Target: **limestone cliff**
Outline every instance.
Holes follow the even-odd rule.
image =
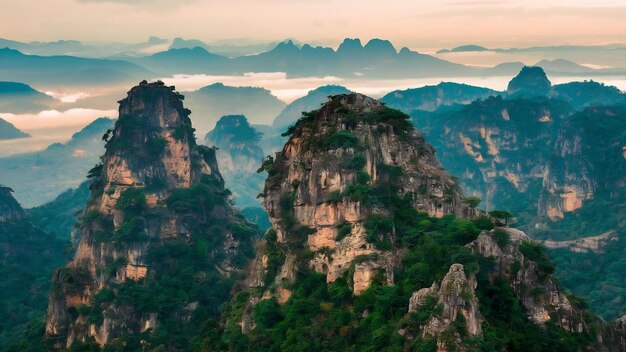
[[[622,172],[626,167],[625,147],[626,141],[622,135],[624,128],[623,118],[626,114],[626,110],[622,107],[595,107],[586,109],[571,117],[560,130],[554,148],[554,154],[547,166],[543,183],[544,192],[539,200],[539,210],[541,215],[546,215],[551,219],[563,219],[566,213],[575,211],[583,207],[586,203],[603,201],[617,204],[626,199],[626,195],[623,191],[626,181]],[[606,229],[595,229],[599,232]]]
[[[414,293],[409,302],[409,313],[418,311],[424,307],[428,298],[434,298],[441,307],[441,314],[436,314],[431,317],[422,328],[422,336],[426,338],[433,338],[438,340],[438,350],[447,350],[448,346],[442,339],[446,334],[451,337],[455,344],[464,350],[460,334],[452,325],[455,321],[460,320],[465,321],[467,333],[472,336],[482,335],[482,329],[481,325],[484,320],[479,310],[479,305],[475,293],[477,283],[473,274],[468,278],[465,273],[463,265],[454,263],[440,284],[435,283],[429,288],[424,288]]]
[[[541,189],[546,166],[549,162],[557,134],[564,120],[571,116],[572,110],[564,103],[550,100],[538,101],[519,99],[510,100],[498,96],[475,102],[457,110],[442,112],[414,119],[417,127],[425,131],[447,170],[458,177],[466,193],[478,195],[483,201],[482,208],[489,210],[496,208],[505,208],[518,213],[537,206],[537,199]]]
[[[545,257],[536,249],[538,245],[533,242],[521,231],[512,228],[500,229],[508,234],[507,240],[497,240],[495,234],[498,230],[479,235],[477,239],[468,245],[475,252],[487,258],[493,258],[496,265],[491,277],[502,275],[508,279],[515,293],[521,302],[529,320],[538,325],[543,325],[549,321],[569,332],[582,332],[588,330],[584,317],[584,310],[570,301],[551,275],[555,268],[549,266]]]
[[[373,199],[375,195],[392,194],[408,199],[415,209],[439,217],[449,214],[465,214],[468,210],[463,204],[461,195],[454,180],[442,169],[431,148],[407,120],[407,116],[361,94],[345,94],[331,97],[321,109],[308,113],[288,132],[291,136],[281,152],[273,159],[267,159],[265,165],[269,174],[263,193],[263,203],[269,214],[275,231],[277,244],[288,247],[284,261],[272,280],[281,288],[274,291],[281,302],[289,298],[290,292],[280,282],[294,282],[297,265],[303,265],[326,275],[327,282],[331,283],[349,271],[353,292],[357,295],[367,289],[378,272],[382,272],[387,282],[394,283],[393,271],[399,264],[399,254],[387,244],[394,242],[395,230],[392,226],[383,235],[374,235],[367,228],[367,221],[373,218],[384,218],[390,210]],[[312,258],[306,259],[301,254],[303,249],[312,253]]]
[[[46,323],[46,336],[57,347],[68,347],[75,343],[85,343],[92,340],[101,345],[155,328],[160,324],[185,323],[198,308],[203,312],[216,310],[221,301],[228,299],[228,283],[240,273],[251,250],[251,238],[255,231],[232,208],[212,149],[196,145],[188,110],[183,107],[182,96],[160,82],[148,83],[144,81],[129,91],[127,97],[120,102],[119,117],[113,130],[103,137],[108,140],[102,162],[89,172],[91,196],[83,216],[77,225],[81,231],[80,242],[73,260],[64,268],[55,272]],[[226,291],[214,296],[195,292],[212,288]],[[189,276],[184,295],[173,278],[183,280]]]

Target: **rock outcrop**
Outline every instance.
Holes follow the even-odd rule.
[[[462,340],[459,332],[450,325],[458,320],[464,321],[466,333],[472,336],[483,334],[481,325],[484,320],[479,310],[478,301],[475,294],[477,284],[473,274],[468,278],[465,273],[463,265],[454,263],[440,284],[435,283],[429,288],[424,288],[414,293],[409,302],[409,313],[419,310],[425,305],[428,298],[433,298],[441,307],[441,314],[434,314],[421,329],[423,338],[436,338],[439,350],[448,350],[447,342],[441,338],[446,334],[453,337],[456,346],[462,347]]]
[[[129,91],[128,96],[120,102],[119,117],[113,129],[103,137],[109,140],[101,163],[89,172],[91,196],[83,216],[77,225],[81,229],[80,241],[73,260],[64,268],[55,272],[46,321],[46,336],[57,347],[68,347],[75,343],[84,343],[93,340],[100,345],[154,328],[165,321],[185,323],[194,311],[215,311],[218,304],[229,298],[227,282],[243,271],[255,231],[231,207],[217,164],[214,149],[196,145],[188,110],[183,107],[182,96],[160,82],[144,82]],[[183,296],[176,298],[177,285],[171,281],[174,277],[196,287]],[[226,290],[211,298],[194,291],[211,288]],[[164,290],[168,290],[162,303],[150,303]]]
[[[550,92],[551,88],[551,84],[542,68],[537,66],[524,66],[518,75],[510,81],[507,88],[507,92],[510,96],[519,97],[528,97],[547,96]]]
[[[400,255],[393,249],[375,245],[375,241],[393,241],[394,228],[379,236],[387,239],[379,239],[366,229],[366,221],[373,217],[385,218],[389,210],[371,199],[378,192],[389,192],[410,201],[413,208],[437,217],[452,214],[462,215],[468,211],[455,182],[441,167],[434,155],[434,151],[408,121],[407,116],[363,95],[354,93],[329,97],[328,102],[320,109],[307,114],[288,132],[291,136],[281,152],[264,163],[269,175],[263,193],[263,204],[269,213],[276,235],[276,244],[287,248],[287,253],[273,282],[278,285],[295,280],[294,269],[301,264],[325,275],[329,284],[349,271],[354,294],[358,295],[369,287],[376,276],[382,274],[385,282],[394,283],[393,272],[399,264]],[[312,253],[312,259],[305,259],[301,254],[301,247]]]
[[[19,204],[12,195],[13,190],[11,188],[0,185],[0,221],[5,222],[21,220],[24,216],[24,211]]]
[[[513,289],[523,306],[528,319],[537,325],[543,325],[550,321],[568,332],[579,332],[588,331],[584,315],[584,309],[571,302],[551,276],[553,268],[549,267],[547,260],[537,248],[538,244],[531,241],[525,233],[512,228],[506,228],[480,234],[477,239],[467,246],[475,252],[487,258],[494,258],[496,266],[492,276],[502,275],[508,279]],[[499,241],[495,239],[495,233],[499,230],[507,232],[509,240]]]

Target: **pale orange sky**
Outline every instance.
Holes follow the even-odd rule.
[[[626,43],[626,0],[418,0],[232,0],[228,1],[202,0],[0,0],[0,37],[22,41],[41,40],[75,39],[89,42],[104,41],[134,42],[146,40],[147,36],[196,38],[208,42],[239,39],[256,42],[294,38],[300,41],[336,45],[343,37],[359,37],[365,40],[376,37],[392,40],[397,46],[408,46],[412,48],[440,48],[471,43],[489,46],[512,47],[536,45]]]

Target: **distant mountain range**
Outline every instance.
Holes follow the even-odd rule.
[[[221,83],[216,83],[192,92],[185,93],[185,100],[186,104],[192,112],[191,118],[200,138],[204,136],[208,131],[212,129],[219,118],[225,115],[244,115],[249,118],[252,123],[259,124],[270,124],[274,119],[287,105],[275,96],[268,90],[256,87],[239,87],[227,86]]]
[[[498,54],[511,55],[526,55],[530,57],[541,57],[547,60],[555,60],[562,59],[589,64],[594,64],[604,66],[615,67],[622,71],[626,64],[624,58],[626,54],[626,44],[602,45],[578,45],[541,46],[522,48],[489,48],[472,44],[459,46],[451,49],[443,49],[436,52],[439,57],[444,58],[448,55],[453,55],[457,53],[473,53],[490,52]]]
[[[98,158],[104,149],[104,143],[102,137],[106,130],[113,125],[113,119],[101,118],[96,120],[73,135],[69,141],[63,144],[57,143],[51,145],[43,151],[0,158],[0,184],[12,184],[15,191],[15,196],[24,207],[33,207],[52,200],[62,191],[79,186],[86,178],[87,172],[98,162]],[[21,180],[17,184],[15,180]]]
[[[28,55],[16,50],[6,48],[0,50],[0,76],[4,80],[49,86],[54,85],[63,86],[126,83],[137,81],[154,74],[139,66],[129,62],[120,60],[92,59],[69,56],[44,56]]]
[[[364,44],[358,39],[345,39],[336,49],[306,44],[300,45],[291,40],[279,43],[268,50],[266,45],[252,46],[242,46],[238,52],[235,46],[212,46],[198,40],[177,38],[168,46],[168,41],[152,37],[148,42],[124,47],[133,53],[112,52],[101,59],[79,57],[67,55],[40,56],[25,53],[49,53],[55,51],[49,48],[59,48],[78,56],[89,48],[78,42],[65,42],[38,44],[0,40],[0,46],[5,45],[7,49],[0,49],[0,75],[3,79],[41,85],[103,85],[134,82],[142,79],[182,74],[240,75],[248,72],[286,72],[289,77],[318,76],[330,76],[355,79],[379,79],[437,77],[507,76],[514,75],[524,64],[520,62],[503,63],[492,67],[474,67],[444,60],[446,54],[456,52],[487,51],[504,52],[473,45],[469,45],[438,53],[438,57],[417,52],[405,47],[398,50],[389,40],[373,39]],[[626,74],[626,69],[614,68],[593,68],[576,63],[568,53],[580,53],[574,49],[564,52],[567,57],[563,58],[548,56],[535,65],[543,67],[550,75],[603,75]],[[611,48],[610,53],[620,55],[626,48]],[[610,49],[598,47],[603,53]],[[587,57],[576,54],[581,61]],[[68,50],[75,47],[83,49],[74,51]],[[33,50],[38,48],[47,48],[51,50]]]
[[[53,106],[57,103],[54,98],[36,90],[26,84],[14,82],[0,82],[0,112],[21,113],[34,113],[51,108]]]
[[[29,137],[30,135],[18,129],[13,125],[0,117],[0,140],[5,140],[21,138]]]

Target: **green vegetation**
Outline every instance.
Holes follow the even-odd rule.
[[[513,216],[510,212],[503,210],[496,210],[489,212],[489,216],[490,215],[495,219],[496,219],[497,223],[501,224],[505,226],[508,226],[509,221],[513,218]],[[504,223],[500,222],[504,220]]]
[[[554,273],[555,267],[550,260],[546,254],[542,246],[534,242],[529,241],[525,241],[520,245],[519,249],[526,259],[536,262],[540,273],[540,279],[544,280],[548,276]]]
[[[143,334],[131,335],[112,341],[107,350],[115,350],[118,343],[124,346],[124,350],[141,350],[146,343],[156,349],[195,350],[199,348],[197,336],[201,335],[201,329],[207,321],[219,317],[222,304],[230,299],[233,285],[242,278],[242,273],[235,272],[229,276],[223,275],[215,267],[244,267],[253,256],[252,242],[258,235],[257,229],[238,215],[233,214],[228,208],[228,191],[223,189],[219,180],[211,175],[204,175],[200,181],[190,189],[176,189],[166,201],[168,208],[181,215],[189,234],[177,238],[170,238],[151,245],[144,262],[149,274],[139,281],[128,280],[110,285],[95,295],[88,306],[80,306],[73,314],[84,314],[91,323],[102,324],[105,311],[113,307],[123,314],[137,314],[144,316],[154,313],[158,314],[159,324],[153,329]],[[127,245],[132,242],[149,240],[144,231],[147,216],[156,210],[146,208],[145,194],[142,189],[130,188],[123,192],[116,207],[124,212],[124,221],[107,241],[113,241],[117,245]],[[119,258],[106,268],[106,275],[113,277],[120,267],[130,263],[124,258]],[[224,245],[231,237],[239,243],[238,251],[228,252]],[[277,262],[271,254],[270,267]],[[88,220],[95,221],[101,216],[93,216]],[[70,286],[64,285],[62,290],[67,290]],[[70,279],[73,283],[81,279]],[[267,249],[273,253],[270,244]],[[181,318],[187,323],[181,325]],[[89,348],[87,344],[79,348]]]
[[[38,336],[22,345],[23,348],[16,348],[15,351],[37,351],[36,341],[40,340],[43,335],[43,324],[51,286],[51,279],[54,269],[61,266],[68,260],[65,248],[69,246],[69,241],[56,239],[53,235],[47,234],[36,228],[26,219],[13,222],[6,222],[0,221],[0,257],[2,258],[0,268],[0,308],[0,351],[6,351],[12,345],[18,343],[18,339],[26,335]]]
[[[494,239],[499,247],[503,249],[510,243],[510,234],[505,230],[500,228],[496,228],[498,229],[495,229],[493,235]]]
[[[338,130],[332,129],[320,137],[312,139],[311,142],[315,148],[323,151],[336,149],[341,148],[345,149],[352,148],[359,148],[360,144],[358,137],[354,133],[350,131],[344,130]]]
[[[428,300],[423,308],[407,316],[408,301],[412,293],[442,279],[452,263],[462,263],[468,274],[477,274],[480,309],[487,320],[484,325],[484,340],[472,338],[463,333],[463,341],[474,351],[567,351],[578,350],[595,339],[593,334],[569,334],[549,323],[545,331],[527,320],[520,303],[505,278],[496,276],[494,284],[489,283],[496,263],[478,256],[464,246],[476,236],[475,223],[450,216],[439,219],[415,212],[397,203],[396,213],[408,212],[416,221],[402,220],[403,232],[415,234],[411,238],[404,237],[406,251],[400,267],[394,272],[395,284],[386,286],[382,276],[375,278],[371,287],[359,296],[352,296],[350,270],[331,284],[326,284],[326,276],[300,266],[291,298],[282,306],[272,299],[263,301],[255,306],[252,315],[258,326],[244,336],[236,322],[241,321],[243,300],[238,296],[225,311],[229,312],[227,324],[219,328],[212,324],[214,330],[204,332],[202,346],[213,351],[241,350],[272,351],[436,351],[434,340],[415,339],[409,340],[397,333],[402,329],[411,336],[419,336],[422,327],[432,316],[441,314],[441,308],[434,299]],[[389,218],[377,218],[376,227],[389,231],[392,225]],[[464,332],[465,320],[460,319],[452,324],[457,331]],[[398,227],[400,216],[392,217]],[[346,225],[341,225],[338,231],[345,232]],[[283,258],[277,258],[277,263],[282,263]]]

